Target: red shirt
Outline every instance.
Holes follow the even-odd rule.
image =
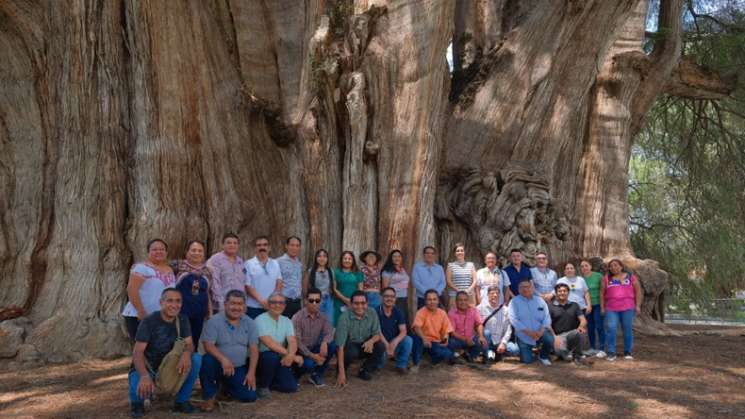
[[[449,311],[448,316],[455,333],[459,335],[464,336],[469,340],[473,339],[476,332],[476,327],[481,324],[482,320],[479,311],[474,307],[469,307],[465,312],[461,312],[457,308],[453,308]]]

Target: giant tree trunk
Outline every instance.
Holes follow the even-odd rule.
[[[438,243],[445,250],[456,241],[465,240],[474,259],[491,249],[503,254],[517,246],[531,256],[538,250],[548,250],[555,261],[577,256],[619,256],[634,262],[627,234],[626,175],[631,141],[651,103],[663,88],[678,94],[712,92],[711,84],[679,83],[686,68],[679,66],[681,0],[661,1],[660,22],[665,34],[649,56],[641,52],[647,3],[643,0],[606,1],[408,0],[275,0],[163,1],[0,1],[0,307],[22,307],[24,318],[3,322],[0,333],[10,343],[0,354],[22,361],[75,359],[86,356],[111,356],[128,353],[120,316],[129,265],[145,256],[144,242],[156,235],[167,240],[175,257],[189,238],[205,239],[215,252],[225,231],[237,232],[246,251],[253,236],[268,234],[276,251],[290,233],[303,238],[306,261],[316,248],[325,247],[335,256],[343,249],[403,250],[409,268],[423,245]],[[644,281],[651,296],[661,295],[665,280]],[[452,40],[455,69],[451,79],[445,53]]]

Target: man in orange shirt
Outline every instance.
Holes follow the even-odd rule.
[[[412,356],[413,362],[412,372],[416,372],[423,352],[429,352],[433,365],[445,360],[451,365],[455,363],[455,355],[448,347],[448,336],[453,330],[450,321],[446,312],[439,308],[439,298],[436,290],[431,289],[425,292],[425,306],[417,311],[413,324],[414,331]]]

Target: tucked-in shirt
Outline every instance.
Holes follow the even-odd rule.
[[[130,274],[135,274],[145,278],[138,291],[146,316],[160,309],[160,300],[161,294],[164,289],[175,285],[176,278],[172,271],[161,272],[151,265],[144,263],[137,263],[130,269]],[[121,315],[129,317],[136,317],[138,313],[132,302],[128,301]]]
[[[262,299],[267,299],[276,289],[277,282],[282,280],[280,267],[276,260],[269,258],[263,264],[255,257],[245,262],[246,276],[245,285],[253,287]],[[259,302],[252,297],[247,296],[247,306],[254,308],[263,308]]]
[[[395,270],[391,272],[387,271],[382,272],[382,277],[388,281],[388,286],[392,287],[395,290],[397,298],[406,298],[408,295],[408,291],[410,279],[408,274],[403,268],[399,271]]]
[[[510,282],[509,286],[511,291],[515,296],[519,295],[519,284],[522,279],[532,279],[532,275],[530,269],[527,265],[521,264],[519,271],[511,264],[504,268],[505,273],[508,275]]]
[[[582,277],[576,276],[572,278],[564,277],[558,279],[557,284],[565,284],[569,287],[570,291],[569,296],[569,301],[577,303],[581,309],[585,309],[587,305],[585,298],[585,295],[588,290],[587,285]]]
[[[329,319],[322,313],[311,314],[305,307],[293,315],[292,321],[298,345],[298,350],[301,355],[307,356],[311,355],[310,349],[316,345],[324,342],[328,344],[333,338],[332,334],[333,332]]]
[[[376,335],[381,334],[380,323],[378,317],[374,309],[368,307],[362,318],[358,318],[351,309],[342,313],[339,319],[335,335],[335,342],[338,347],[343,347],[348,341],[352,343],[361,343]]]
[[[381,331],[382,335],[385,337],[386,341],[390,342],[398,336],[400,332],[400,326],[402,325],[406,326],[406,320],[402,312],[397,307],[393,306],[390,317],[386,315],[382,305],[378,307],[377,312],[379,318]]]
[[[258,316],[255,320],[257,327],[258,337],[269,336],[276,342],[282,346],[287,347],[287,337],[291,336],[295,336],[294,328],[291,320],[284,316],[280,315],[276,321],[268,311]],[[271,350],[267,346],[260,342],[259,346],[259,350],[263,352]]]
[[[419,298],[423,298],[426,291],[430,289],[435,289],[441,296],[446,284],[445,273],[441,265],[434,263],[430,265],[420,261],[415,263],[412,273],[412,279],[416,292],[416,296]]]
[[[380,269],[376,266],[371,268],[366,265],[361,265],[360,270],[364,277],[363,282],[363,290],[379,290],[381,287],[381,282]]]
[[[529,300],[519,294],[511,300],[509,306],[509,318],[510,322],[514,328],[518,338],[530,345],[535,345],[536,341],[524,333],[522,330],[537,331],[543,327],[544,329],[551,326],[551,317],[547,305],[543,299],[533,295]]]
[[[155,311],[143,319],[140,323],[136,332],[135,341],[148,343],[143,354],[149,368],[155,373],[158,369],[163,359],[167,353],[171,351],[178,336],[175,321],[169,322],[162,319],[160,311]],[[186,338],[191,336],[191,331],[190,324],[186,316],[179,314],[178,318],[181,338]]]
[[[484,329],[490,331],[490,339],[492,344],[497,345],[501,343],[507,344],[512,336],[512,329],[510,325],[507,308],[499,303],[496,307],[492,307],[487,299],[481,303],[478,307],[482,320],[489,318],[484,326]],[[499,311],[490,317],[489,316],[499,307]]]
[[[556,335],[561,334],[578,328],[580,324],[580,316],[584,316],[582,310],[577,303],[569,301],[565,304],[559,304],[556,300],[553,303],[548,305],[552,323],[552,327]]]
[[[472,285],[473,279],[473,272],[475,268],[472,262],[465,262],[461,263],[457,262],[450,262],[447,267],[452,273],[451,279],[457,291],[465,291]]]
[[[451,323],[447,314],[444,310],[438,308],[433,312],[426,307],[421,307],[417,312],[412,326],[421,328],[421,331],[425,338],[432,342],[442,342],[453,330]]]
[[[223,305],[228,291],[235,290],[245,291],[246,269],[245,271],[244,262],[239,256],[235,255],[235,259],[232,263],[228,256],[222,251],[210,257],[206,264],[210,269],[212,273],[212,281],[211,285],[213,302],[213,309],[220,310],[224,309]]]
[[[468,341],[472,340],[476,332],[475,330],[477,326],[481,324],[481,319],[479,311],[474,307],[470,307],[464,312],[461,311],[454,307],[449,311],[448,316],[454,332],[459,335],[465,337]]]
[[[286,253],[277,259],[277,263],[279,264],[283,286],[282,293],[287,299],[300,299],[302,296],[302,275],[303,271],[302,262],[297,258],[293,259]]]
[[[637,279],[635,275],[625,273],[624,278],[620,280],[609,277],[604,278],[606,283],[605,300],[605,310],[617,312],[631,310],[635,309],[636,305],[636,294],[633,285]]]
[[[537,267],[530,268],[530,269],[535,289],[536,295],[551,294],[553,291],[558,279],[558,277],[555,271],[549,268],[541,269]]]
[[[493,286],[498,286],[500,290],[499,299],[499,304],[503,304],[505,291],[510,286],[510,280],[506,273],[497,267],[492,270],[490,270],[487,266],[478,270],[477,273],[476,285],[482,302],[488,300],[488,289]]]
[[[584,278],[588,288],[590,295],[592,305],[596,305],[600,304],[600,293],[601,283],[603,279],[602,275],[598,272],[591,272],[590,276]]]
[[[206,324],[201,336],[202,341],[214,344],[221,353],[230,360],[235,367],[240,367],[246,364],[246,361],[249,355],[249,345],[258,345],[258,334],[257,327],[254,320],[243,313],[240,318],[237,326],[233,325],[227,318],[224,312],[220,312],[209,319]]]
[[[323,297],[331,294],[331,271],[327,269],[313,273],[312,268],[309,271],[309,283],[310,287],[314,287],[321,291]]]

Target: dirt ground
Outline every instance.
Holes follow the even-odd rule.
[[[695,333],[697,329],[684,328],[688,335],[681,337],[638,337],[635,350],[636,361],[596,361],[589,367],[577,367],[571,364],[557,363],[550,367],[536,365],[524,366],[511,359],[489,367],[423,365],[418,374],[401,377],[389,369],[377,374],[371,383],[365,383],[354,377],[346,388],[338,389],[331,385],[318,389],[303,383],[299,393],[291,395],[273,394],[272,400],[250,404],[222,403],[220,412],[193,414],[191,418],[228,417],[319,417],[323,418],[386,417],[427,417],[438,418],[511,417],[542,418],[546,417],[675,418],[707,418],[745,417],[745,330],[719,328],[720,336]],[[23,372],[0,372],[0,417],[44,417],[67,418],[98,417],[128,417],[126,386],[129,358],[110,361],[98,360],[69,365],[46,366]],[[170,403],[162,399],[153,403],[146,417],[184,417],[169,412]],[[335,374],[330,372],[326,378],[329,383],[334,382]]]

